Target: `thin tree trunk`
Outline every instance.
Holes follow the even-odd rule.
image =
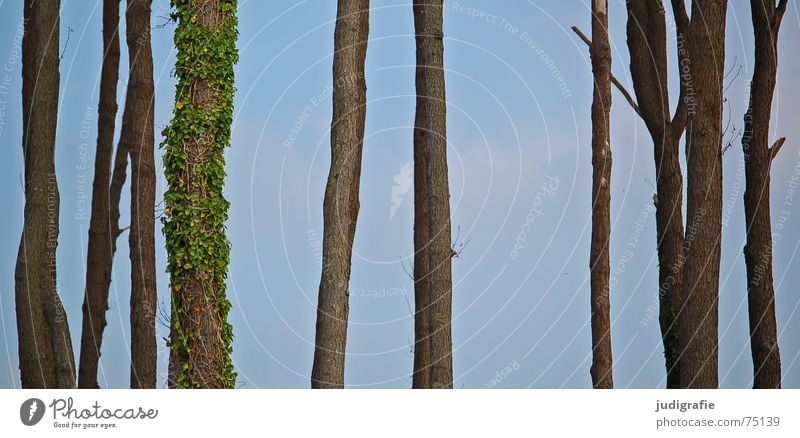
[[[334,83],[333,100],[333,119],[331,125],[331,165],[324,198],[324,226],[322,268],[317,311],[315,350],[311,379],[311,388],[344,388],[344,376],[347,328],[349,309],[349,287],[352,251],[359,208],[359,192],[366,106],[366,87],[364,72],[369,26],[369,0],[339,0],[334,39],[333,79]]]
[[[177,23],[175,41],[177,52],[175,72],[178,80],[173,118],[166,130],[164,165],[168,188],[165,197],[164,232],[168,257],[172,303],[170,343],[169,386],[184,388],[233,388],[236,383],[236,375],[231,358],[233,330],[227,319],[230,307],[226,292],[230,247],[225,231],[229,205],[223,194],[225,171],[224,150],[230,143],[234,89],[234,66],[238,59],[236,1],[196,0],[191,2],[173,2]],[[141,321],[150,329],[151,313],[155,308],[154,288],[142,283],[142,300],[149,300],[152,307]],[[152,152],[140,149],[140,159],[133,159],[144,176],[151,164]],[[143,197],[139,216],[153,215],[152,203]],[[140,181],[143,193],[151,193],[150,182]],[[141,240],[149,240],[147,228],[141,227]],[[149,254],[149,241],[140,246]],[[141,345],[151,353],[148,334],[148,344]],[[143,271],[151,270],[151,266],[142,266]]]
[[[131,165],[131,223],[129,237],[131,272],[130,322],[131,326],[131,388],[156,388],[156,337],[155,332],[156,286],[154,233],[155,185],[153,104],[154,100],[153,67],[150,39],[150,0],[128,0],[126,12],[126,37],[129,54],[129,80],[122,125],[121,140],[130,151]]]
[[[778,342],[772,264],[772,252],[773,248],[770,212],[770,174],[771,164],[783,142],[779,140],[773,148],[769,148],[769,129],[772,103],[776,82],[778,56],[777,51],[778,34],[783,14],[787,5],[787,0],[781,0],[776,9],[774,0],[751,0],[751,8],[755,37],[755,61],[750,93],[750,104],[744,119],[744,133],[742,140],[745,163],[746,185],[744,195],[747,238],[744,252],[747,269],[749,318],[754,375],[753,388],[781,388],[781,368]]]
[[[118,223],[111,223],[111,210],[116,209],[118,219],[119,205],[112,206],[110,202],[111,193],[109,187],[111,176],[111,168],[114,151],[114,137],[117,108],[116,94],[119,74],[120,49],[118,32],[119,22],[119,0],[103,0],[103,60],[101,74],[98,110],[98,132],[92,195],[92,208],[90,221],[87,256],[86,288],[83,306],[83,320],[78,378],[78,387],[90,389],[99,388],[97,379],[103,332],[107,324],[106,315]]]
[[[718,384],[718,314],[722,203],[722,133],[723,83],[725,52],[725,24],[727,0],[693,0],[690,35],[690,75],[685,80],[690,80],[694,95],[688,96],[696,105],[689,113],[687,128],[687,227],[684,247],[685,257],[680,326],[681,360],[681,386],[687,388],[716,388]]]
[[[451,260],[454,254],[451,244],[451,227],[446,134],[446,102],[444,66],[443,19],[443,0],[415,0],[413,5],[417,48],[417,71],[416,75],[417,111],[415,126],[415,133],[419,132],[421,142],[418,155],[427,160],[426,175],[427,187],[415,188],[415,192],[427,188],[428,218],[427,238],[430,242],[427,272],[430,279],[428,283],[430,347],[430,387],[435,388],[453,388],[451,319],[452,315],[452,283]]]
[[[683,280],[683,248],[684,242],[683,209],[683,177],[681,172],[679,159],[680,133],[672,130],[661,139],[654,138],[655,152],[654,156],[657,164],[656,179],[656,223],[658,242],[659,272],[659,321],[664,349],[666,373],[667,371],[666,387],[671,389],[680,388],[680,335],[679,331],[681,302],[681,291]]]
[[[592,164],[593,168],[592,207],[592,230],[590,263],[591,273],[591,322],[593,357],[591,373],[594,388],[613,388],[609,284],[610,278],[609,248],[610,232],[610,191],[612,156],[611,158],[609,121],[611,101],[611,55],[607,29],[608,23],[607,0],[592,0],[592,44],[590,49],[594,81],[594,93],[591,111],[592,123]]]
[[[665,11],[662,0],[654,2],[628,2],[627,42],[631,60],[631,74],[640,114],[653,140],[656,176],[656,195],[654,199],[656,211],[657,247],[659,262],[659,317],[667,374],[667,388],[678,388],[680,384],[678,312],[681,305],[680,295],[683,277],[683,232],[682,200],[683,180],[679,160],[679,142],[685,128],[687,101],[684,96],[686,84],[681,80],[681,95],[674,115],[670,120]],[[677,35],[678,69],[688,60],[688,29],[689,21],[683,0],[671,0]]]
[[[26,32],[23,38],[22,58],[23,92],[23,147],[25,170],[25,200],[23,228],[15,272],[15,289],[21,381],[23,388],[71,388],[75,386],[75,367],[70,334],[66,315],[56,289],[56,251],[59,229],[59,195],[54,165],[59,87],[59,22],[60,0],[29,0],[24,2],[24,16],[26,23]]]
[[[412,388],[419,389],[431,388],[431,349],[430,308],[431,304],[429,263],[430,263],[429,204],[427,169],[428,164],[427,149],[427,143],[430,133],[423,127],[425,102],[426,98],[418,96],[415,121],[414,142],[414,200],[415,204],[414,227],[414,244],[415,248],[414,265],[415,305],[415,332],[414,365],[412,383]],[[420,76],[424,69],[417,68],[417,81],[423,80]]]

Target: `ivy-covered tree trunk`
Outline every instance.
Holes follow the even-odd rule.
[[[610,146],[611,68],[611,54],[608,36],[608,9],[607,0],[592,0],[592,42],[590,50],[594,82],[594,91],[591,109],[592,129],[592,158],[593,174],[592,197],[592,231],[590,255],[591,281],[591,327],[593,360],[590,371],[594,388],[613,388],[610,307],[610,276],[609,245],[611,229],[610,222],[610,192],[612,159]]]
[[[745,163],[746,186],[744,196],[747,239],[744,251],[747,273],[748,305],[752,356],[754,371],[753,388],[781,388],[781,368],[777,329],[772,263],[773,247],[770,211],[770,175],[771,165],[785,139],[779,139],[773,147],[769,147],[769,130],[772,104],[776,81],[778,59],[777,46],[779,29],[788,1],[781,0],[776,8],[774,0],[751,0],[751,10],[755,36],[755,61],[750,93],[750,104],[744,119],[744,132],[742,141]]]
[[[233,331],[227,320],[230,304],[226,294],[226,280],[229,262],[230,246],[225,234],[229,203],[223,196],[225,173],[224,150],[230,144],[234,90],[234,66],[237,61],[237,0],[172,0],[177,27],[174,38],[177,54],[175,73],[178,79],[173,119],[166,129],[164,164],[168,187],[165,197],[164,225],[172,301],[169,386],[183,388],[233,388],[237,379],[231,359]]]
[[[129,55],[129,80],[121,133],[121,141],[130,152],[132,174],[131,179],[131,221],[129,239],[131,270],[130,320],[131,326],[131,369],[130,382],[131,388],[156,388],[156,340],[155,327],[156,305],[156,287],[154,231],[155,187],[154,143],[154,99],[153,66],[150,38],[150,16],[151,0],[128,0],[126,12],[126,37]]]
[[[311,388],[343,388],[347,328],[349,309],[349,285],[353,244],[359,207],[359,192],[366,106],[366,87],[364,72],[369,26],[369,0],[339,0],[334,38],[333,81],[333,117],[331,125],[331,165],[324,198],[324,222],[322,268],[317,309],[315,348],[311,380]]]
[[[417,66],[416,75],[417,111],[415,125],[415,140],[422,142],[415,152],[415,156],[427,161],[426,169],[416,169],[425,173],[426,187],[416,188],[415,193],[421,190],[427,190],[428,224],[427,235],[418,236],[430,241],[429,250],[425,255],[428,259],[427,273],[421,270],[418,274],[428,276],[427,292],[430,303],[428,313],[428,330],[430,334],[430,388],[453,388],[452,351],[452,279],[451,262],[454,255],[451,240],[450,198],[448,175],[446,131],[446,101],[444,67],[443,16],[443,0],[415,0],[413,4],[415,26]],[[414,280],[426,280],[420,276]]]
[[[659,319],[665,358],[667,389],[680,387],[679,312],[682,303],[680,297],[683,280],[683,179],[679,159],[679,144],[686,125],[687,101],[686,92],[688,81],[681,80],[680,94],[674,115],[670,118],[668,75],[666,21],[663,1],[627,1],[628,20],[627,25],[627,43],[630,53],[631,75],[640,115],[646,125],[654,146],[656,185],[655,205],[656,213],[657,247],[659,266]],[[683,0],[671,0],[677,35],[677,61],[679,70],[689,60],[688,30],[689,21]]]
[[[681,388],[716,388],[718,384],[718,316],[722,215],[722,137],[723,87],[725,52],[725,32],[727,0],[693,0],[690,33],[690,75],[685,79],[691,82],[694,93],[690,98],[697,104],[689,113],[687,123],[687,222],[685,250],[684,278],[680,319],[681,369]]]
[[[111,193],[110,188],[112,159],[114,155],[114,137],[117,108],[116,96],[119,73],[120,52],[119,31],[119,8],[120,0],[103,0],[103,59],[101,73],[98,109],[98,131],[93,180],[91,214],[88,238],[86,286],[83,307],[83,315],[78,378],[78,387],[89,389],[99,388],[97,380],[99,362],[104,329],[107,324],[106,315],[114,254],[116,247],[119,211],[119,196],[115,204],[111,203]],[[112,210],[116,212],[116,222],[112,218]]]
[[[15,272],[15,294],[21,381],[23,388],[71,388],[75,386],[75,365],[67,317],[57,292],[56,281],[56,249],[58,240],[60,199],[55,171],[55,150],[59,89],[59,58],[60,0],[27,0],[23,3],[26,27],[22,45],[22,84],[24,183],[25,198],[23,228]]]

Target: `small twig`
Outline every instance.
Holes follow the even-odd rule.
[[[727,91],[734,83],[739,76],[742,69],[742,65],[737,62],[737,58],[735,56],[732,64],[733,64],[727,73],[724,74],[723,81],[728,81],[728,85],[724,87],[723,92],[724,96],[727,92]],[[728,79],[732,73],[733,74],[732,78]],[[737,71],[734,74],[734,69]]]
[[[401,260],[401,266],[404,271],[409,278],[414,282],[415,280],[413,272],[413,267],[411,267],[409,263],[407,266],[406,262],[409,258],[407,254],[406,255],[405,259]],[[416,253],[415,256],[416,258]]]
[[[165,209],[163,206],[164,202],[163,200],[162,200],[155,205],[154,210],[155,215],[155,219],[158,220],[164,217]]]
[[[165,28],[170,22],[177,21],[173,18],[174,17],[161,15],[155,18],[159,19],[164,21],[160,22],[162,23],[156,24],[155,28],[160,29]]]
[[[123,232],[130,229],[130,225],[122,228],[118,228],[115,233],[115,237],[119,237]]]
[[[59,61],[63,60],[64,56],[69,44],[70,40],[71,33],[74,31],[73,28],[68,26],[68,29],[67,36],[60,58],[59,56]]]
[[[459,242],[460,240],[461,230],[459,225],[457,228],[457,234],[454,241],[451,244],[451,252],[452,250],[451,257],[456,259],[460,254],[465,249],[469,242],[469,240]]]
[[[635,112],[643,119],[642,113],[636,101],[633,97],[617,78],[611,72],[610,77],[611,81],[626,100]],[[590,39],[584,34],[582,32],[577,26],[573,26],[572,29],[591,49],[592,44]]]
[[[157,319],[158,323],[168,329],[172,328],[171,327],[170,321],[171,315],[164,310],[165,307],[167,307],[160,304],[157,307],[159,315]],[[169,337],[163,338],[166,342],[169,346]]]
[[[413,318],[415,314],[414,310],[413,310],[409,300],[408,295],[404,289],[402,294],[408,307],[409,313],[412,317]]]

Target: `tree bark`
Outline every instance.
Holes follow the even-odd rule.
[[[592,163],[593,169],[592,200],[592,232],[590,253],[591,285],[591,321],[593,360],[590,370],[594,388],[613,388],[609,284],[610,280],[609,245],[610,235],[610,191],[612,159],[610,145],[610,129],[609,120],[611,104],[611,54],[607,30],[608,25],[607,0],[592,0],[592,43],[590,47],[592,67],[594,79],[594,91],[591,111],[592,125]]]
[[[680,326],[681,360],[681,386],[687,388],[716,388],[718,384],[718,315],[722,204],[722,131],[723,85],[725,54],[725,24],[727,0],[694,0],[692,4],[692,17],[690,29],[690,78],[692,93],[686,97],[693,101],[694,108],[690,108],[687,125],[687,225],[684,248],[685,257]]]
[[[92,207],[89,230],[87,257],[86,287],[83,306],[83,319],[78,380],[78,388],[99,389],[97,378],[103,333],[107,324],[106,315],[118,223],[111,224],[111,212],[112,208],[119,212],[118,202],[113,208],[110,201],[110,188],[112,158],[114,154],[114,137],[117,108],[116,94],[119,74],[120,49],[118,32],[119,22],[119,0],[103,0],[103,60],[101,74],[98,109],[98,131],[92,194]]]
[[[747,238],[744,253],[747,270],[749,319],[752,357],[754,369],[753,388],[781,388],[781,367],[778,343],[772,263],[773,248],[770,211],[770,176],[771,164],[782,143],[781,139],[773,148],[769,148],[769,129],[772,103],[776,82],[778,56],[777,51],[778,31],[788,1],[782,0],[776,8],[774,0],[751,0],[751,9],[755,38],[755,61],[750,93],[750,104],[744,119],[744,133],[742,139],[745,164],[746,183],[744,197]]]
[[[340,0],[338,4],[334,41],[333,80],[333,117],[331,125],[331,165],[324,198],[324,222],[322,268],[317,311],[315,350],[311,379],[311,388],[344,388],[344,376],[347,328],[349,309],[349,290],[352,250],[359,207],[359,192],[366,106],[366,85],[364,73],[369,27],[369,0]]]
[[[641,116],[653,141],[656,177],[656,195],[654,199],[656,210],[657,245],[659,263],[659,320],[664,350],[667,375],[667,389],[680,387],[679,312],[681,304],[680,296],[683,279],[683,180],[679,160],[679,142],[685,128],[686,112],[685,83],[681,81],[681,94],[674,116],[670,119],[665,10],[662,0],[654,2],[628,2],[627,42],[630,53],[631,76]],[[683,0],[671,0],[677,33],[678,71],[688,61],[688,29],[689,21]]]
[[[59,229],[59,210],[60,202],[54,162],[59,90],[59,23],[60,0],[29,0],[24,2],[24,15],[26,26],[22,50],[23,150],[24,158],[25,200],[23,228],[15,272],[15,293],[21,380],[23,388],[73,388],[75,384],[75,367],[70,334],[66,315],[57,292],[56,281],[56,251]]]
[[[184,388],[233,388],[236,383],[236,375],[231,358],[233,330],[227,319],[231,306],[226,291],[230,246],[225,232],[229,203],[224,197],[225,165],[224,150],[230,143],[234,90],[234,65],[238,61],[237,40],[237,4],[235,0],[172,1],[178,25],[175,34],[177,83],[174,116],[166,130],[164,162],[166,180],[164,232],[168,257],[172,306],[170,342],[169,386]],[[141,321],[147,326],[148,343],[142,346],[149,352],[151,312],[155,310],[155,287],[143,283],[141,298],[150,301],[151,307]],[[143,147],[139,163],[142,174],[147,173],[152,153]],[[140,216],[153,215],[152,204],[148,199],[143,199]],[[151,195],[150,183],[140,180],[142,190]],[[149,239],[148,231],[142,226],[141,240]],[[149,240],[140,247],[149,253]],[[150,266],[142,266],[143,271],[151,270]],[[153,118],[149,113],[148,125]]]
[[[425,129],[424,120],[425,97],[418,96],[416,109],[414,139],[414,200],[415,204],[414,227],[414,244],[415,248],[414,265],[415,305],[415,334],[414,363],[412,383],[412,388],[419,389],[431,388],[431,347],[430,308],[431,304],[430,293],[430,274],[429,270],[431,241],[429,231],[429,187],[427,170],[428,160],[426,147],[431,133]],[[417,81],[423,80],[420,76],[423,69],[417,68]]]
[[[447,159],[446,122],[446,101],[444,67],[443,21],[443,0],[415,0],[413,5],[416,37],[417,70],[416,74],[417,112],[415,124],[415,133],[421,141],[418,154],[427,160],[426,174],[427,186],[414,191],[427,189],[428,226],[426,231],[429,242],[428,260],[427,273],[430,279],[428,284],[430,347],[430,387],[435,388],[453,388],[451,319],[452,315],[452,281],[451,260],[454,255],[451,240],[450,200]]]
[[[131,272],[130,322],[131,326],[131,388],[156,388],[156,336],[155,331],[156,297],[155,251],[154,242],[155,178],[154,151],[154,98],[153,65],[150,38],[150,26],[151,0],[128,0],[126,12],[126,37],[129,54],[129,80],[121,133],[121,141],[130,152],[131,164],[131,223],[129,237]]]

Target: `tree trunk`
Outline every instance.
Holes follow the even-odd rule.
[[[685,128],[686,112],[685,83],[681,80],[681,96],[674,115],[670,120],[666,33],[666,23],[663,1],[653,2],[628,2],[627,42],[631,60],[631,74],[641,116],[653,140],[656,176],[656,195],[654,199],[656,210],[657,247],[659,262],[659,319],[664,349],[667,375],[667,388],[678,388],[680,384],[678,312],[681,305],[680,295],[683,277],[683,218],[682,214],[683,180],[679,160],[679,142]],[[678,69],[688,60],[688,29],[689,21],[683,0],[671,0],[677,33]]]
[[[431,388],[431,349],[430,308],[431,304],[430,293],[430,280],[429,265],[430,261],[429,206],[429,187],[427,175],[428,158],[426,149],[430,132],[426,131],[424,125],[424,118],[425,98],[418,95],[416,109],[414,139],[414,200],[415,204],[414,227],[414,244],[415,248],[414,265],[415,305],[415,332],[414,365],[412,383],[412,388],[419,389]],[[421,81],[422,68],[417,68],[417,81]]]
[[[680,327],[681,291],[683,280],[683,248],[684,242],[683,209],[683,178],[680,167],[679,156],[680,132],[671,129],[662,139],[654,137],[656,169],[656,223],[658,243],[659,273],[659,321],[664,349],[667,377],[666,386],[671,389],[680,388]]]
[[[684,249],[685,258],[680,325],[681,361],[681,386],[687,388],[716,388],[718,384],[718,314],[722,205],[722,134],[723,82],[725,55],[725,24],[727,0],[694,0],[692,4],[692,17],[690,33],[690,73],[689,78],[694,94],[687,97],[693,100],[695,107],[690,110],[687,125],[687,225]]]
[[[174,2],[174,16],[178,23],[175,33],[177,85],[174,116],[166,130],[164,165],[168,188],[165,197],[165,216],[164,225],[172,301],[172,316],[170,342],[169,386],[185,388],[233,388],[237,377],[231,359],[233,331],[227,320],[230,307],[226,294],[226,282],[230,249],[225,233],[229,204],[223,195],[225,171],[224,151],[230,142],[234,88],[234,65],[238,60],[236,2],[232,0],[196,0],[189,2]],[[147,157],[152,153],[141,149],[142,174],[147,172]],[[144,200],[141,215],[153,215],[152,203]],[[146,284],[142,284],[144,300],[156,292]],[[148,192],[152,190],[143,183],[141,189]],[[147,239],[143,226],[141,237]],[[149,331],[149,312],[146,319]]]
[[[428,213],[428,223],[427,236],[430,241],[427,272],[430,278],[428,288],[430,307],[428,318],[430,335],[430,387],[435,388],[453,388],[451,319],[452,315],[452,283],[451,260],[454,255],[451,242],[450,200],[447,159],[446,124],[446,104],[444,66],[443,21],[443,0],[415,0],[413,5],[416,37],[417,66],[416,79],[417,105],[416,132],[422,132],[419,154],[427,160],[426,174],[427,186],[414,191],[427,189]]]
[[[118,223],[111,220],[111,210],[115,209],[119,217],[119,201],[113,207],[110,201],[111,164],[114,151],[114,137],[117,108],[116,94],[119,74],[120,47],[118,31],[119,23],[119,0],[103,0],[103,60],[101,74],[98,110],[98,132],[92,193],[92,208],[90,221],[87,256],[86,287],[83,306],[83,320],[78,378],[78,388],[99,389],[97,378],[103,333],[107,324],[106,315]]]
[[[56,288],[56,251],[59,229],[59,196],[54,163],[59,89],[59,22],[60,0],[29,0],[24,2],[24,17],[26,21],[26,32],[23,38],[22,59],[23,91],[23,142],[25,191],[24,221],[15,273],[15,291],[21,380],[23,388],[71,388],[75,386],[75,370],[71,339],[67,319]]]
[[[131,223],[129,237],[131,272],[130,322],[131,326],[131,388],[156,388],[156,336],[155,332],[156,296],[155,252],[154,241],[155,181],[154,148],[154,99],[153,66],[150,38],[150,0],[128,0],[126,12],[126,37],[129,54],[129,80],[121,133],[121,141],[130,152],[131,164]]]
[[[592,0],[592,42],[590,50],[594,80],[594,93],[591,111],[592,123],[592,163],[593,169],[592,200],[592,231],[590,255],[591,283],[591,324],[593,355],[591,374],[594,388],[613,388],[609,285],[610,277],[609,247],[610,233],[610,191],[612,156],[611,158],[609,121],[611,101],[611,56],[607,30],[608,23],[607,0]]]
[[[772,103],[776,81],[778,55],[777,50],[778,31],[788,1],[782,0],[776,9],[774,0],[751,0],[751,8],[755,37],[755,61],[750,93],[750,104],[744,119],[744,133],[742,140],[745,163],[746,185],[744,195],[747,239],[744,251],[747,270],[749,315],[752,355],[754,370],[753,388],[781,388],[781,368],[778,342],[772,266],[772,237],[770,211],[770,176],[771,162],[784,142],[780,139],[773,148],[769,148],[769,129]]]
[[[347,329],[349,309],[349,287],[352,251],[359,208],[359,192],[366,106],[366,86],[364,73],[369,27],[369,0],[339,0],[334,40],[333,81],[333,119],[331,125],[331,165],[324,198],[324,221],[322,271],[318,299],[315,348],[311,380],[311,388],[343,388]]]

